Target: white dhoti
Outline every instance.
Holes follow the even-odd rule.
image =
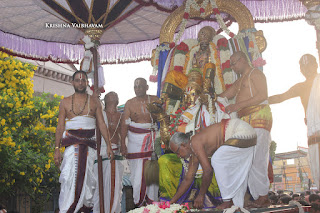
[[[259,198],[259,196],[264,196],[268,194],[270,183],[268,176],[269,149],[271,141],[271,139],[270,132],[264,129],[260,128],[254,128],[257,134],[257,145],[255,146],[254,155],[254,159],[252,165],[252,167],[249,173],[248,186],[251,194],[254,199],[255,200]]]
[[[115,159],[111,162],[106,156],[102,156],[103,178],[104,205],[105,212],[112,213],[121,213],[121,206],[122,190],[123,186],[122,184],[122,180],[124,169],[124,167],[121,159],[119,150],[116,144],[112,144],[112,148],[115,155]],[[99,186],[97,181],[96,189],[94,193],[94,199],[93,197],[94,202],[93,213],[100,213],[99,198]],[[98,173],[98,167],[96,162],[94,166],[94,171],[97,177]]]
[[[320,159],[320,148],[319,143],[320,145],[320,137],[317,143],[311,144],[309,142],[308,155],[309,163],[311,171],[312,176],[315,184],[319,190],[320,174],[320,163],[319,165]]]
[[[223,127],[225,126],[224,140],[226,141],[213,155],[211,159],[211,164],[214,169],[215,175],[221,194],[223,200],[232,200],[235,206],[243,207],[244,203],[244,196],[247,189],[248,177],[249,172],[252,165],[255,144],[256,142],[256,134],[254,130],[250,125],[243,121],[239,119],[230,119]]]
[[[128,129],[128,148],[127,146],[128,153],[127,157],[131,174],[130,179],[133,189],[133,197],[135,205],[141,206],[145,202],[149,204],[153,202],[158,200],[158,193],[159,185],[153,184],[146,186],[143,173],[144,171],[144,165],[145,161],[150,160],[153,149],[153,143],[155,139],[155,132],[151,130],[151,123],[137,123],[131,122]]]
[[[248,107],[243,109],[238,112],[239,117],[243,120],[250,124],[254,129],[257,135],[257,144],[254,151],[254,158],[250,172],[249,171],[248,185],[250,193],[255,200],[259,198],[259,196],[265,196],[268,194],[270,183],[268,176],[269,150],[270,145],[271,141],[270,131],[272,126],[272,115],[271,110],[269,106],[265,100],[264,102],[258,105]]]
[[[320,149],[320,145],[319,147],[320,141],[320,94],[319,96],[320,88],[320,74],[318,74],[315,79],[314,79],[309,98],[307,111],[306,112],[307,123],[308,135],[308,143],[309,147],[308,151],[309,163],[313,179],[319,190],[320,184],[320,154],[319,156]]]
[[[62,145],[66,147],[63,157],[63,160],[60,168],[61,172],[59,180],[61,184],[61,189],[59,197],[59,205],[60,213],[71,212],[79,212],[77,211],[89,212],[91,207],[93,206],[93,201],[92,201],[94,189],[96,184],[96,179],[93,170],[93,165],[96,158],[96,151],[93,147],[95,146],[95,132],[96,122],[95,118],[88,116],[78,116],[66,121],[65,131],[63,135]],[[72,136],[78,132],[87,132],[81,130],[87,130],[93,132],[89,138],[82,134],[80,135]],[[74,142],[75,138],[80,140]],[[91,147],[87,146],[90,142]]]

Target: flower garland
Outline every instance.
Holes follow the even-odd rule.
[[[254,29],[249,29],[247,30],[239,33],[235,38],[238,39],[242,39],[243,41],[243,38],[248,37],[249,41],[248,54],[249,52],[252,56],[252,65],[257,68],[257,67],[261,67],[265,65],[266,64],[265,60],[263,60],[262,56],[258,48],[256,41],[255,36],[252,32],[256,30]]]
[[[152,58],[152,63],[153,69],[152,73],[149,78],[149,81],[152,82],[157,82],[157,76],[159,60],[160,52],[163,51],[168,50],[168,51],[170,50],[169,45],[170,44],[161,44],[163,45],[158,45],[156,49],[155,50],[155,55],[153,59]]]
[[[208,105],[210,117],[210,124],[213,124],[215,121],[215,113],[213,111],[213,102],[211,96],[208,94],[206,94],[206,95],[208,99]]]
[[[220,16],[220,12],[218,8],[215,0],[210,0],[210,3],[213,9],[212,9],[215,16],[220,26],[226,34],[230,36],[232,38],[236,35],[228,29],[221,15]]]
[[[170,46],[172,49],[175,45],[180,39],[184,32],[186,27],[187,21],[189,18],[191,8],[193,8],[198,11],[200,12],[200,17],[204,18],[205,16],[205,9],[210,1],[210,3],[213,9],[212,10],[220,26],[226,34],[233,38],[236,35],[228,29],[222,17],[218,8],[215,0],[204,0],[201,4],[200,7],[198,4],[196,0],[187,0],[184,13],[183,18],[181,22],[179,32],[175,39],[173,40],[175,41],[170,44]]]
[[[180,158],[180,160],[184,169],[185,173],[189,172],[188,171],[188,169],[189,159]]]
[[[137,208],[128,212],[129,213],[179,213],[194,212],[199,210],[194,209],[190,209],[188,203],[182,204],[183,205],[177,204],[171,204],[167,201],[168,202],[154,202],[151,204],[144,207]]]
[[[198,44],[198,41],[195,39],[186,39],[177,46],[176,49],[173,62],[174,70],[182,72],[184,67],[188,51]]]
[[[230,66],[230,60],[231,54],[229,46],[228,41],[223,35],[216,35],[213,40],[213,41],[216,45],[218,50],[219,50],[220,54],[221,70],[222,70],[223,78],[226,90],[231,85],[232,85],[236,79],[235,76],[235,75]]]
[[[175,115],[171,114],[170,117],[170,122],[171,124],[169,126],[169,132],[171,136],[177,131],[177,127],[183,123],[184,121],[181,119],[180,118],[183,113],[184,113],[187,108],[188,107],[183,106],[179,108],[175,111]],[[175,108],[176,110],[176,107]]]

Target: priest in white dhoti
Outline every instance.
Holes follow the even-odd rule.
[[[269,97],[270,104],[280,103],[286,100],[296,97],[300,97],[301,102],[304,108],[306,117],[305,121],[307,125],[308,135],[308,143],[309,147],[308,152],[313,179],[319,189],[320,185],[320,158],[319,154],[320,133],[320,76],[317,72],[318,65],[316,59],[312,54],[306,54],[301,57],[299,62],[300,66],[300,70],[303,76],[307,79],[303,82],[298,83],[293,86],[287,91],[281,94]]]
[[[109,138],[108,131],[103,119],[101,106],[99,102],[86,93],[86,89],[88,85],[88,79],[85,71],[76,71],[73,76],[72,84],[76,92],[71,96],[67,97],[62,100],[60,104],[58,125],[56,131],[55,153],[54,158],[56,166],[62,165],[60,167],[61,172],[59,180],[61,184],[61,189],[59,197],[59,207],[60,213],[85,212],[90,212],[93,205],[93,196],[96,185],[96,176],[93,170],[93,165],[96,158],[96,142],[95,138],[96,120],[97,120],[102,135],[105,139]],[[107,156],[113,159],[113,154],[110,141],[107,140]],[[65,147],[62,164],[61,159],[60,147]]]
[[[158,201],[158,192],[159,186],[156,184],[146,185],[145,179],[143,174],[144,172],[144,164],[146,161],[151,159],[155,138],[156,125],[154,125],[154,119],[147,108],[147,104],[151,103],[159,99],[155,96],[145,94],[148,88],[146,80],[142,78],[137,78],[134,82],[134,89],[136,96],[126,102],[124,112],[122,116],[121,131],[121,152],[128,160],[130,171],[130,179],[133,190],[133,198],[136,206],[140,206],[150,204],[154,201]],[[128,144],[126,144],[125,140],[126,136],[128,139]]]
[[[189,188],[198,169],[199,164],[203,167],[202,182],[199,193],[194,201],[194,208],[202,208],[204,202],[205,194],[210,184],[214,170],[217,182],[224,202],[216,208],[220,209],[224,209],[232,206],[232,204],[242,208],[244,204],[244,195],[247,189],[248,178],[248,174],[252,164],[254,149],[257,136],[253,128],[249,124],[239,119],[236,118],[232,119],[223,119],[220,123],[214,124],[204,129],[190,139],[188,134],[177,132],[173,135],[170,141],[170,149],[181,158],[189,158],[189,165],[187,174],[178,189],[176,193],[170,202],[175,203],[185,192]],[[212,155],[211,163],[209,159]]]
[[[101,140],[101,148],[100,155],[102,156],[103,178],[104,206],[105,212],[116,213],[121,213],[121,209],[122,187],[123,189],[122,180],[124,171],[123,158],[120,154],[120,129],[121,113],[117,111],[118,99],[118,94],[114,92],[110,92],[106,94],[104,99],[105,103],[105,108],[103,114],[104,120],[109,130],[112,149],[115,155],[114,160],[110,161],[107,155],[107,144],[103,138]],[[100,213],[99,196],[99,190],[95,190],[93,198],[94,202],[93,213]],[[96,160],[94,166],[94,171],[97,177],[98,173],[98,165]],[[96,184],[96,188],[98,188],[98,181]]]
[[[314,79],[313,84],[310,95],[306,115],[308,135],[308,143],[309,147],[308,152],[309,158],[309,162],[311,169],[313,179],[319,190],[320,186],[320,74],[317,74],[316,78]]]

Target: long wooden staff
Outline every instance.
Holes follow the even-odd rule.
[[[104,206],[104,201],[103,182],[103,178],[102,161],[102,157],[100,156],[101,142],[101,137],[100,128],[99,130],[97,119],[96,120],[96,133],[97,147],[97,151],[98,169],[98,173],[99,193],[99,197],[100,213],[105,213]],[[93,47],[90,49],[93,55],[94,71],[94,91],[98,92],[98,66],[97,55],[97,51],[96,47]]]

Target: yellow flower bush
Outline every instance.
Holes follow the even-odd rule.
[[[27,193],[32,197],[36,204],[43,203],[44,201],[40,201],[37,195],[40,193],[52,194],[52,191],[58,187],[58,170],[54,165],[54,134],[56,129],[59,104],[61,97],[57,95],[51,96],[48,93],[41,96],[34,96],[33,85],[31,80],[37,67],[27,63],[23,63],[0,51],[0,163],[1,167],[0,172],[0,197],[7,197],[13,195],[18,191]]]

